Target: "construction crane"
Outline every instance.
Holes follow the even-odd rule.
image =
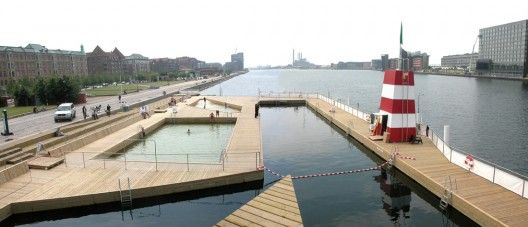
[[[468,70],[470,74],[473,74],[475,69],[475,68],[472,67],[474,59],[473,55],[475,52],[474,53],[475,47],[478,41],[481,37],[481,35],[478,35],[475,40],[472,50],[470,57],[469,65],[468,66]]]

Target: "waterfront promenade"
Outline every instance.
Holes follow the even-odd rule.
[[[429,139],[423,138],[423,144],[418,145],[406,143],[386,143],[382,141],[373,141],[369,139],[369,126],[367,122],[339,108],[333,113],[329,111],[333,107],[329,103],[317,98],[308,98],[307,105],[333,124],[337,126],[364,145],[377,155],[386,160],[390,160],[396,150],[402,156],[413,157],[417,160],[395,158],[393,165],[437,196],[443,197],[446,189],[452,190],[452,196],[449,200],[449,204],[482,226],[525,226],[528,221],[528,200],[510,191],[450,162]],[[456,180],[456,188],[446,188],[446,177]]]
[[[65,163],[49,170],[28,170],[24,166],[16,170],[28,172],[0,185],[1,217],[5,218],[12,213],[19,213],[120,201],[118,181],[130,179],[133,198],[189,191],[263,179],[262,167],[264,166],[259,117],[255,118],[255,103],[278,106],[306,104],[310,108],[357,140],[386,161],[393,160],[392,165],[397,168],[438,197],[443,198],[447,189],[451,194],[446,202],[477,223],[484,226],[524,226],[528,221],[528,200],[509,190],[452,163],[441,153],[432,141],[424,137],[423,144],[391,143],[369,140],[369,126],[366,120],[334,106],[320,96],[302,94],[289,97],[206,97],[210,102],[240,110],[240,113],[223,113],[213,119],[208,116],[216,110],[194,106],[202,97],[193,97],[177,105],[177,113],[170,109],[166,112],[154,114],[151,118],[141,120],[105,137],[66,154]],[[147,134],[168,123],[188,123],[190,122],[213,123],[236,122],[225,152],[220,158],[221,162],[206,165],[182,163],[146,162],[130,162],[98,158],[102,154],[110,154],[120,151],[139,137],[139,126],[143,127]],[[456,187],[448,186],[445,181],[449,178],[456,182]],[[406,159],[401,157],[411,157],[415,159]]]
[[[240,106],[240,112],[236,116],[216,118],[214,122],[209,121],[209,111],[190,105],[193,100],[178,104],[177,113],[173,113],[170,108],[165,112],[153,114],[150,118],[140,120],[104,137],[75,150],[67,152],[62,157],[66,160],[61,164],[48,170],[28,169],[27,161],[11,167],[20,175],[0,185],[0,221],[15,213],[23,213],[120,201],[120,183],[122,190],[127,190],[129,181],[133,199],[223,186],[247,182],[263,180],[263,171],[258,167],[263,164],[260,137],[260,130],[259,119],[254,118],[254,106],[256,98],[240,98],[233,101],[232,105]],[[121,159],[108,159],[99,157],[120,151],[140,136],[139,126],[143,127],[147,134],[167,123],[189,122],[204,123],[236,122],[226,150],[222,153],[218,163],[200,163],[155,161],[128,161]],[[169,103],[167,99],[160,101]]]

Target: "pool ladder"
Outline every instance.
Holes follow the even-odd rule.
[[[441,197],[439,207],[444,211],[447,209],[451,201],[452,197],[453,189],[456,190],[458,189],[456,179],[451,179],[451,176],[447,176],[445,179],[444,186],[444,193]]]
[[[132,208],[132,197],[130,185],[130,180],[127,176],[127,183],[128,187],[127,188],[123,188],[121,184],[121,179],[118,179],[119,189],[120,193],[120,197],[122,208]]]

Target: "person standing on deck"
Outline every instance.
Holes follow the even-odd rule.
[[[83,116],[85,120],[87,117],[87,111],[86,106],[83,105],[82,110]]]

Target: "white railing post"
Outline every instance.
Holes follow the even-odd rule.
[[[255,153],[256,157],[255,158],[256,170],[258,170],[258,152]]]
[[[84,152],[82,152],[83,166],[83,168],[87,167],[85,165],[85,157]]]
[[[187,164],[187,172],[189,172],[189,154],[186,154],[186,156],[187,162],[186,160]]]
[[[126,152],[124,155],[125,166],[125,170],[127,170],[127,163]]]

